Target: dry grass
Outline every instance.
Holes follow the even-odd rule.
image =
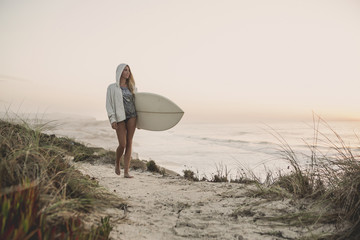
[[[286,174],[282,174],[268,182],[266,186],[258,183],[258,191],[254,191],[254,195],[273,198],[280,198],[290,196],[295,200],[306,199],[310,210],[305,210],[291,215],[271,217],[267,218],[270,220],[302,225],[320,223],[335,223],[342,226],[349,226],[332,235],[327,235],[325,239],[360,239],[360,157],[357,152],[354,152],[352,147],[345,144],[341,137],[322,119],[318,118],[314,123],[314,136],[313,143],[307,144],[310,150],[309,161],[308,165],[301,164],[297,154],[286,141],[285,139],[274,131],[274,135],[280,143],[280,153],[281,157],[289,162],[291,167],[291,172]],[[319,126],[324,126],[332,131],[332,136],[324,135],[319,130]],[[310,207],[315,205],[321,206],[315,210]],[[324,153],[324,144],[327,148]]]
[[[195,174],[192,170],[186,169],[188,170],[183,170],[184,176],[184,178],[191,181],[195,181],[195,182],[199,181],[199,177],[196,175]]]
[[[39,124],[30,126],[26,121],[17,120],[21,124],[15,124],[8,121],[0,120],[0,196],[1,200],[0,239],[107,239],[111,229],[108,217],[102,219],[98,226],[94,226],[89,229],[85,227],[80,216],[93,211],[110,207],[122,207],[123,201],[103,188],[96,182],[73,168],[65,157],[67,155],[77,156],[87,154],[93,154],[95,150],[66,138],[58,138],[41,133],[41,130],[46,126]]]

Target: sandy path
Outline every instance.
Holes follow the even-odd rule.
[[[275,225],[261,219],[265,216],[271,216],[280,212],[295,212],[296,208],[289,204],[289,200],[275,201],[246,197],[246,193],[252,186],[232,183],[191,182],[177,177],[165,177],[147,172],[132,171],[133,179],[125,179],[115,175],[112,165],[93,165],[86,163],[77,165],[80,169],[98,180],[101,184],[127,201],[128,205],[128,213],[125,223],[117,224],[111,233],[111,239],[297,239],[305,233],[309,234],[309,230],[305,228],[293,228],[285,227],[279,223]],[[325,226],[315,227],[316,233],[330,230]]]

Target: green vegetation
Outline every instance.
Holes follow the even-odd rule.
[[[40,132],[45,125],[39,125],[34,128],[25,122],[18,124],[0,120],[0,205],[1,210],[0,221],[0,239],[107,239],[111,230],[110,219],[106,216],[100,219],[98,223],[90,227],[83,220],[86,214],[110,207],[122,208],[125,202],[99,186],[98,182],[82,174],[71,166],[67,156],[71,156],[78,161],[91,158],[98,149],[87,147],[68,138],[58,138],[53,135],[47,135]],[[112,157],[107,153],[100,153],[95,157],[104,159]]]

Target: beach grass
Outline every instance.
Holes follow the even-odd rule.
[[[264,181],[250,170],[245,171],[241,166],[235,179],[230,178],[228,169],[221,163],[216,165],[216,169],[210,178],[203,177],[202,181],[215,182],[228,182],[254,185],[256,187],[248,190],[247,196],[255,198],[259,197],[272,201],[288,199],[292,199],[291,203],[298,208],[298,211],[282,213],[272,216],[261,217],[272,224],[276,222],[290,226],[300,226],[305,228],[319,224],[334,224],[338,230],[332,233],[317,234],[313,235],[309,229],[310,235],[303,239],[360,239],[360,148],[347,145],[341,137],[319,116],[314,122],[314,128],[313,143],[307,143],[310,154],[305,157],[308,163],[304,164],[304,154],[295,152],[285,139],[273,129],[271,133],[279,142],[279,158],[289,163],[289,168],[284,171],[280,171],[275,174],[269,170]],[[239,208],[230,216],[248,216],[252,214],[251,210]],[[193,181],[199,180],[192,170],[184,170],[184,178]],[[332,134],[324,134],[319,130],[320,126],[324,127]]]
[[[68,138],[58,138],[53,135],[47,135],[42,133],[45,124],[32,125],[20,119],[15,122],[11,122],[7,120],[0,120],[0,196],[1,202],[0,239],[108,239],[111,228],[109,215],[102,217],[95,223],[84,222],[84,215],[110,207],[121,208],[125,202],[121,199],[100,186],[96,180],[84,175],[73,167],[70,162],[70,158],[81,156],[88,156],[94,154],[95,149],[89,148]]]
[[[209,181],[212,182],[228,182],[230,181],[229,176],[230,171],[228,170],[227,166],[222,163],[218,163],[220,164],[216,164],[216,171],[214,175],[213,173]]]
[[[304,203],[304,209],[296,213],[265,217],[270,221],[278,221],[292,225],[312,225],[318,223],[333,223],[340,227],[338,232],[324,236],[317,236],[312,239],[360,239],[360,164],[359,147],[355,148],[348,145],[344,142],[340,135],[335,132],[322,118],[318,117],[314,122],[314,138],[311,144],[307,144],[310,151],[308,158],[308,164],[302,164],[298,156],[299,154],[294,151],[284,138],[275,132],[272,134],[277,138],[280,143],[280,156],[290,164],[290,172],[283,173],[265,183],[257,183],[258,189],[252,192],[255,196],[259,196],[267,198],[279,198],[292,197],[294,201]],[[332,133],[331,136],[322,133],[319,129],[320,126],[326,127]],[[324,144],[326,148],[324,151]]]

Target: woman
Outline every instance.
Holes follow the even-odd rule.
[[[132,142],[136,126],[136,117],[137,117],[134,100],[134,93],[136,92],[135,83],[133,76],[128,65],[123,63],[118,66],[116,72],[116,82],[109,85],[107,89],[106,108],[111,126],[116,132],[119,145],[116,150],[115,173],[120,176],[120,161],[125,149],[124,162],[124,178],[130,178],[134,177],[129,174],[129,170],[132,148]]]

